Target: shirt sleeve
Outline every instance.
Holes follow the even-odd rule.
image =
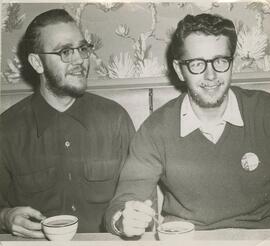
[[[270,94],[268,94],[267,103],[264,103],[264,125],[265,131],[267,136],[270,137]]]
[[[0,145],[1,143],[0,152],[0,210],[3,208],[8,207],[7,196],[9,184],[10,184],[11,180],[10,174],[7,168],[7,161],[5,156],[4,147],[4,143],[2,137],[0,137]],[[1,131],[0,133],[1,135]]]
[[[131,200],[135,200],[144,201],[150,198],[156,204],[156,191],[157,183],[162,173],[162,166],[161,161],[160,154],[156,145],[148,131],[146,127],[142,126],[136,134],[131,142],[129,155],[121,173],[119,183],[117,188],[116,193],[109,206],[108,210],[106,212],[106,226],[108,231],[115,233],[112,227],[112,223],[111,223],[113,215],[118,211],[124,208],[125,202]]]
[[[10,206],[7,199],[8,193],[8,188],[11,181],[11,179],[10,174],[7,168],[7,163],[6,159],[4,155],[2,138],[0,138],[0,146],[1,144],[0,151],[0,211],[4,208],[10,207]],[[1,221],[0,224],[0,233],[5,233],[2,228]],[[0,133],[1,135],[1,131]]]
[[[121,166],[120,170],[121,170],[127,158],[129,147],[131,140],[134,135],[135,131],[135,128],[133,123],[128,113],[124,110],[122,114],[120,114],[120,120],[118,126],[118,131],[120,135],[121,141],[122,160]]]

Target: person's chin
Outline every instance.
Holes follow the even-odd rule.
[[[72,80],[69,80],[69,83],[68,83],[70,87],[75,89],[76,90],[85,90],[87,87],[87,79],[84,77],[76,77]]]
[[[85,83],[78,83],[78,84],[70,86],[66,86],[63,88],[62,89],[63,93],[70,96],[75,98],[80,97],[84,94],[87,88],[87,84]]]
[[[87,88],[87,84],[85,83],[81,84],[79,85],[81,86],[75,87],[74,86],[73,90],[76,94],[81,95],[83,95],[85,92]]]
[[[199,106],[201,106],[203,108],[216,108],[220,106],[222,104],[223,100],[224,99],[217,99],[215,100],[202,100],[199,102]]]
[[[70,96],[74,98],[77,98],[83,96],[86,90],[84,89],[71,89],[73,90],[69,90],[65,92]]]

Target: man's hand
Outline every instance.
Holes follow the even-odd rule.
[[[30,238],[43,238],[45,237],[42,231],[41,230],[41,225],[40,221],[45,218],[40,212],[30,207],[15,207],[13,208],[6,208],[1,211],[1,215],[0,217],[1,219],[0,224],[3,224],[4,229],[13,234],[13,235]]]
[[[155,212],[153,208],[151,208],[152,203],[149,199],[144,202],[136,201],[130,201],[126,202],[125,207],[125,208],[122,213],[122,227],[121,229],[125,236],[130,237],[135,236],[139,236],[143,234],[154,216],[155,216]]]

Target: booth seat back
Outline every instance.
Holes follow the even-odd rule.
[[[140,126],[143,121],[149,116],[152,111],[159,107],[166,102],[173,98],[178,96],[180,93],[172,87],[167,88],[147,89],[146,88],[138,89],[110,89],[94,90],[88,91],[113,100],[117,102],[124,107],[129,114],[134,123],[136,130]],[[1,105],[0,114],[6,110],[11,106],[31,94],[31,92],[9,91],[1,93],[0,103]]]
[[[133,89],[108,89],[92,90],[88,92],[94,93],[113,100],[117,102],[125,108],[131,117],[134,123],[136,129],[138,129],[142,122],[155,110],[170,100],[178,96],[181,93],[172,86],[162,87],[149,88]],[[0,102],[1,107],[0,114],[11,106],[25,97],[32,93],[18,90],[2,91],[1,93]],[[239,84],[242,88],[264,90],[270,92],[270,82],[268,83],[253,83]]]

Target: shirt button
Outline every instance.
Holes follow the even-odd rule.
[[[75,205],[71,205],[73,206],[71,207],[74,212],[76,211],[76,209]]]
[[[71,146],[69,145],[71,145],[69,141],[65,141],[65,145],[67,148]]]

